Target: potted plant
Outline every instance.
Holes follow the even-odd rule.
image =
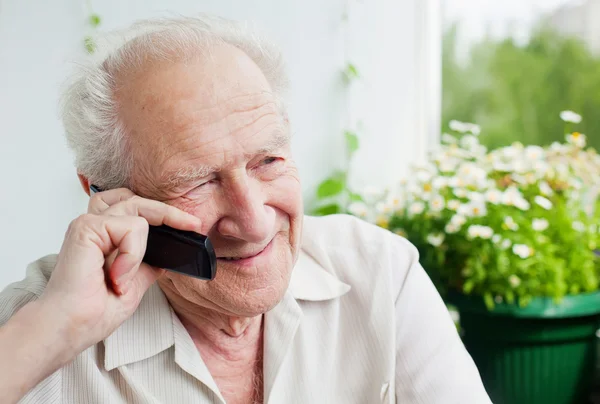
[[[408,238],[419,250],[422,264],[445,299],[458,308],[465,345],[477,364],[493,402],[501,404],[550,404],[585,403],[595,369],[596,351],[596,332],[600,324],[600,261],[597,254],[600,243],[600,204],[597,196],[600,183],[600,157],[594,150],[585,148],[585,135],[570,131],[564,143],[556,143],[548,147],[514,145],[490,151],[480,144],[478,137],[480,130],[476,125],[452,121],[452,132],[443,135],[440,147],[425,164],[412,170],[411,180],[379,198],[366,197],[354,198],[343,210],[375,223]],[[578,116],[570,111],[560,114],[567,121],[576,121]]]

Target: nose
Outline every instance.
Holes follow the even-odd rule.
[[[237,178],[236,181],[228,186],[223,195],[224,199],[222,202],[225,209],[224,215],[219,222],[217,227],[218,231],[223,237],[239,239],[248,242],[259,243],[265,241],[268,237],[272,236],[275,220],[276,213],[274,209],[266,204],[266,196],[259,181],[252,178],[247,177],[243,178]]]

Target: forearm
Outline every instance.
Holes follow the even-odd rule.
[[[63,332],[64,328],[57,324],[52,312],[39,301],[34,301],[21,308],[0,330],[0,395],[2,402],[15,403],[40,382],[70,361],[73,357]]]

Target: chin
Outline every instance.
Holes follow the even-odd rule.
[[[267,292],[263,290],[259,290],[249,293],[246,300],[242,302],[238,301],[233,304],[232,311],[235,315],[243,317],[255,317],[263,314],[274,308],[282,299],[287,289],[287,285],[286,287]]]

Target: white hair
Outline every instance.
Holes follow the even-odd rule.
[[[126,130],[120,118],[115,94],[119,72],[138,68],[149,60],[184,61],[207,56],[215,45],[229,44],[241,50],[255,62],[267,79],[282,110],[284,94],[287,88],[287,78],[281,53],[277,47],[268,41],[255,29],[249,25],[203,14],[196,17],[184,17],[141,20],[124,30],[112,32],[95,39],[96,51],[83,63],[79,64],[64,92],[61,101],[61,111],[68,144],[73,151],[78,172],[103,189],[107,189],[130,186],[130,175],[133,164],[133,154],[129,148]]]

